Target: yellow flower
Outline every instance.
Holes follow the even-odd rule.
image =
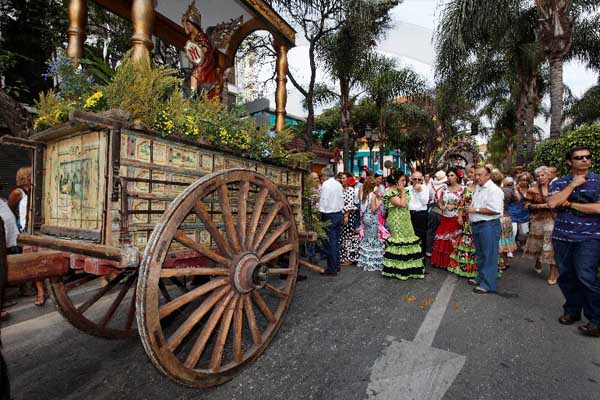
[[[170,130],[173,129],[174,125],[174,123],[170,120],[165,123],[165,125],[166,129]]]
[[[104,95],[102,91],[98,91],[86,99],[84,106],[85,109],[90,109],[96,106],[100,100],[104,97]]]

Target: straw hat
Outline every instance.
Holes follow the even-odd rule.
[[[437,171],[434,176],[434,183],[439,184],[448,182],[447,181],[447,177],[445,172],[441,170],[439,171]]]

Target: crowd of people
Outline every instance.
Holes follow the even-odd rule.
[[[321,250],[328,263],[323,275],[334,277],[341,271],[341,266],[355,265],[365,271],[381,273],[385,277],[401,280],[424,279],[430,267],[441,269],[465,278],[477,294],[496,293],[498,280],[510,266],[511,260],[521,250],[523,257],[534,260],[533,269],[540,275],[546,265],[549,271],[547,281],[549,285],[558,284],[565,298],[564,311],[558,322],[569,325],[581,320],[582,311],[589,322],[578,329],[587,336],[600,336],[600,177],[591,170],[591,150],[584,146],[571,148],[566,154],[566,163],[570,171],[564,177],[557,177],[557,166],[540,166],[531,173],[520,167],[506,176],[492,165],[475,165],[438,171],[432,176],[416,169],[409,175],[393,170],[385,179],[383,171],[362,171],[359,177],[347,172],[335,175],[332,168],[324,167],[320,174],[311,174],[316,184],[313,203],[326,223],[327,237]]]

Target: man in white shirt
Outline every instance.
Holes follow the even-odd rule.
[[[327,233],[328,239],[324,247],[325,252],[327,255],[327,269],[321,275],[336,276],[340,268],[339,258],[340,246],[340,237],[343,220],[343,215],[342,211],[344,204],[343,196],[344,192],[342,185],[334,178],[334,173],[332,167],[324,167],[320,173],[327,178],[323,183],[321,187],[319,206],[319,210],[321,214],[321,222],[330,221],[330,225],[327,228]]]
[[[411,220],[415,233],[419,237],[423,257],[425,257],[425,252],[427,232],[428,206],[430,192],[428,187],[424,182],[423,174],[419,171],[415,171],[411,176],[411,184],[408,189],[410,199],[408,207],[411,215]]]
[[[485,166],[478,166],[475,171],[475,181],[478,185],[474,193],[471,206],[465,208],[465,212],[469,213],[469,218],[471,223],[478,271],[478,278],[469,280],[469,284],[476,285],[473,292],[481,294],[496,292],[496,283],[498,270],[499,248],[498,244],[500,239],[501,231],[500,219],[503,212],[504,192],[490,180],[491,170]]]

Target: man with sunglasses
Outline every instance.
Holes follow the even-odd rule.
[[[410,180],[411,184],[408,189],[410,199],[408,207],[410,212],[411,220],[416,235],[420,240],[422,255],[425,259],[425,252],[427,229],[428,207],[430,194],[428,186],[424,182],[423,174],[417,170],[412,173]]]
[[[560,324],[570,325],[580,320],[582,310],[589,323],[578,328],[581,333],[588,336],[600,337],[600,280],[597,276],[597,268],[600,262],[600,215],[578,205],[597,206],[600,202],[600,176],[590,170],[592,155],[590,149],[585,146],[576,146],[567,152],[566,159],[571,171],[565,176],[557,180],[551,185],[547,202],[550,208],[558,210],[552,237],[555,260],[559,271],[558,284],[565,298],[564,313],[559,319]]]

